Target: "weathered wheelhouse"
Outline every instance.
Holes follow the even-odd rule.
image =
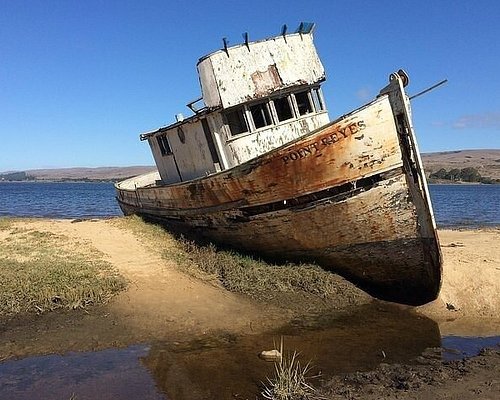
[[[148,140],[163,184],[168,184],[190,180],[236,166],[293,140],[329,122],[328,115],[320,85],[325,79],[325,72],[314,46],[311,31],[280,36],[261,41],[243,44],[217,51],[200,59],[197,65],[201,87],[202,98],[187,105],[193,111],[193,115],[187,118],[177,114],[177,122],[169,126],[141,135],[141,139]]]

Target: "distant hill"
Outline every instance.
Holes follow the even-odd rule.
[[[500,180],[500,149],[489,149],[487,150],[464,150],[429,153],[422,153],[422,160],[427,176],[442,169],[449,171],[453,169],[462,169],[470,167],[475,168],[482,177],[487,177],[496,180]]]
[[[131,166],[129,167],[114,167],[80,168],[42,169],[0,173],[0,180],[10,180],[17,181],[21,180],[54,181],[117,181],[141,174],[153,171],[157,168],[153,166]],[[489,150],[463,150],[429,153],[423,153],[422,158],[427,177],[443,168],[448,171],[455,169],[461,170],[470,167],[475,168],[482,177],[488,177],[494,180],[500,180],[500,149],[493,149]]]
[[[0,173],[0,180],[18,181],[23,180],[50,181],[117,181],[141,174],[156,170],[155,166],[132,166],[128,167],[108,167],[86,168],[71,168],[49,169],[41,169],[21,171]]]

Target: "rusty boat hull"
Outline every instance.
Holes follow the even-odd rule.
[[[124,215],[137,214],[160,222],[168,228],[270,258],[291,260],[312,261],[347,278],[378,298],[407,304],[418,305],[434,300],[440,291],[442,268],[441,254],[426,182],[412,126],[409,101],[403,88],[404,81],[394,73],[389,84],[374,101],[296,140],[233,168],[191,181],[167,185],[157,184],[158,174],[150,174],[130,179],[116,184],[117,198]]]

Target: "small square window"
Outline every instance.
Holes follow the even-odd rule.
[[[290,105],[288,97],[287,96],[285,97],[277,98],[273,100],[277,116],[279,121],[284,121],[293,118],[293,113],[291,108]]]
[[[310,101],[309,94],[308,90],[303,92],[295,93],[295,97],[298,109],[299,115],[305,115],[313,112],[313,108],[311,103]]]
[[[255,128],[258,129],[272,124],[272,121],[268,106],[266,103],[261,103],[249,107],[250,113],[251,113]]]
[[[227,112],[224,114],[228,126],[232,135],[242,134],[240,133],[248,132],[248,126],[245,117],[243,108],[239,108],[232,111]]]

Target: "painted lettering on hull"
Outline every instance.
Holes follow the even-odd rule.
[[[363,130],[366,128],[366,123],[362,120],[338,129],[332,132],[330,132],[316,141],[308,144],[302,147],[292,149],[285,155],[280,157],[285,164],[302,159],[320,152],[322,148],[324,148],[334,144],[341,140],[342,140]]]

